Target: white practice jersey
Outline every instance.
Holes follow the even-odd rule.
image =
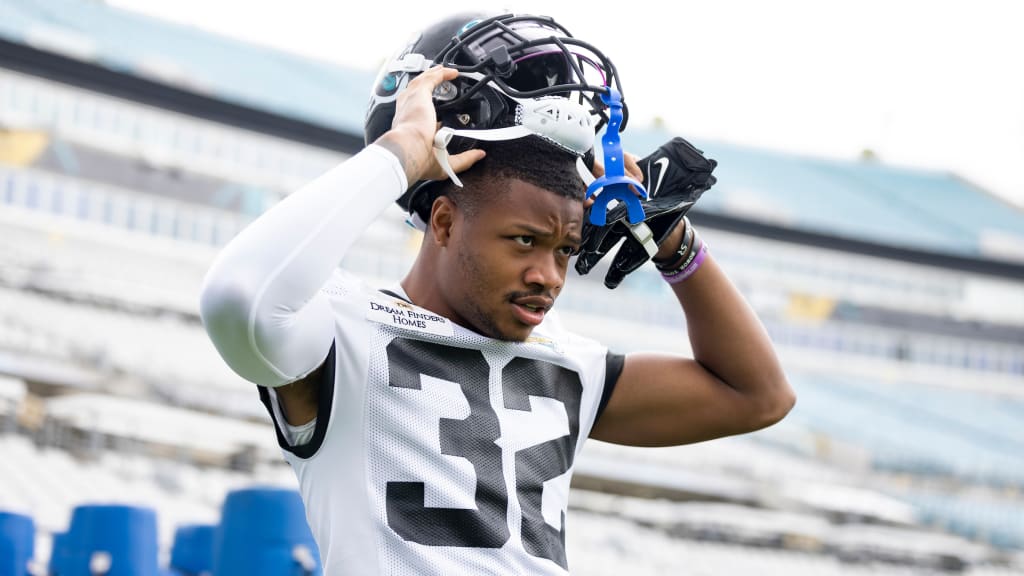
[[[406,301],[401,293],[376,291],[340,270],[324,288],[336,320],[335,341],[325,365],[315,428],[310,442],[290,447],[273,389],[260,388],[261,395],[279,428],[278,437],[299,481],[309,523],[319,546],[325,575],[564,575],[569,572],[565,549],[566,511],[573,464],[622,367],[622,359],[594,341],[566,332],[551,313],[525,343],[504,342],[484,337]]]

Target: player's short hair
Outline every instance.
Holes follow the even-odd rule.
[[[577,156],[561,149],[536,136],[528,136],[523,138],[492,142],[479,142],[478,147],[486,151],[486,156],[467,171],[459,175],[464,184],[462,189],[449,180],[438,184],[435,192],[436,196],[447,195],[463,210],[474,213],[490,194],[501,193],[507,190],[506,181],[516,179],[549,191],[559,196],[583,201],[586,187],[576,168]]]

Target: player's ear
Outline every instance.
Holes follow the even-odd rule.
[[[431,211],[429,232],[432,236],[434,243],[440,246],[447,246],[450,240],[452,232],[452,227],[455,220],[455,214],[458,208],[452,200],[446,196],[440,196],[434,200]]]

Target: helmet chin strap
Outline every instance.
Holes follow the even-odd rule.
[[[493,141],[499,141],[515,139],[535,134],[524,126],[513,126],[505,128],[486,130],[456,130],[449,127],[441,127],[434,136],[433,146],[435,157],[438,163],[455,185],[459,187],[464,186],[454,171],[450,164],[447,147],[454,136],[461,136],[478,140]]]
[[[536,135],[569,152],[581,156],[593,147],[595,136],[595,122],[582,105],[561,97],[548,97],[532,99],[509,98],[517,102],[516,125],[502,128],[477,130],[460,130],[442,126],[435,135],[433,145],[434,153],[438,163],[456,186],[462,187],[462,183],[450,165],[448,147],[454,136],[487,141],[503,141]]]

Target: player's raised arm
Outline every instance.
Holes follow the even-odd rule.
[[[291,424],[300,424],[316,416],[315,395],[285,384],[300,383],[321,366],[334,340],[333,318],[327,302],[319,292],[350,247],[374,220],[407,189],[408,183],[441,173],[432,156],[432,140],[437,124],[430,93],[440,83],[457,75],[453,70],[435,68],[418,75],[399,99],[392,130],[356,155],[288,196],[245,229],[223,249],[205,278],[200,301],[200,314],[209,336],[228,365],[243,378],[263,386],[278,387]],[[482,152],[473,151],[451,158],[452,168],[462,171],[482,156]]]
[[[751,308],[716,262],[697,232],[683,215],[714,182],[715,163],[683,139],[676,138],[639,163],[652,196],[644,203],[647,219],[641,226],[630,226],[619,212],[610,211],[608,227],[585,226],[585,242],[576,267],[583,274],[626,237],[612,261],[604,283],[612,289],[651,257],[670,284],[686,316],[693,358],[658,354],[629,354],[610,401],[590,435],[596,439],[625,444],[649,446],[684,444],[753,431],[775,423],[786,415],[796,402],[767,334]]]

